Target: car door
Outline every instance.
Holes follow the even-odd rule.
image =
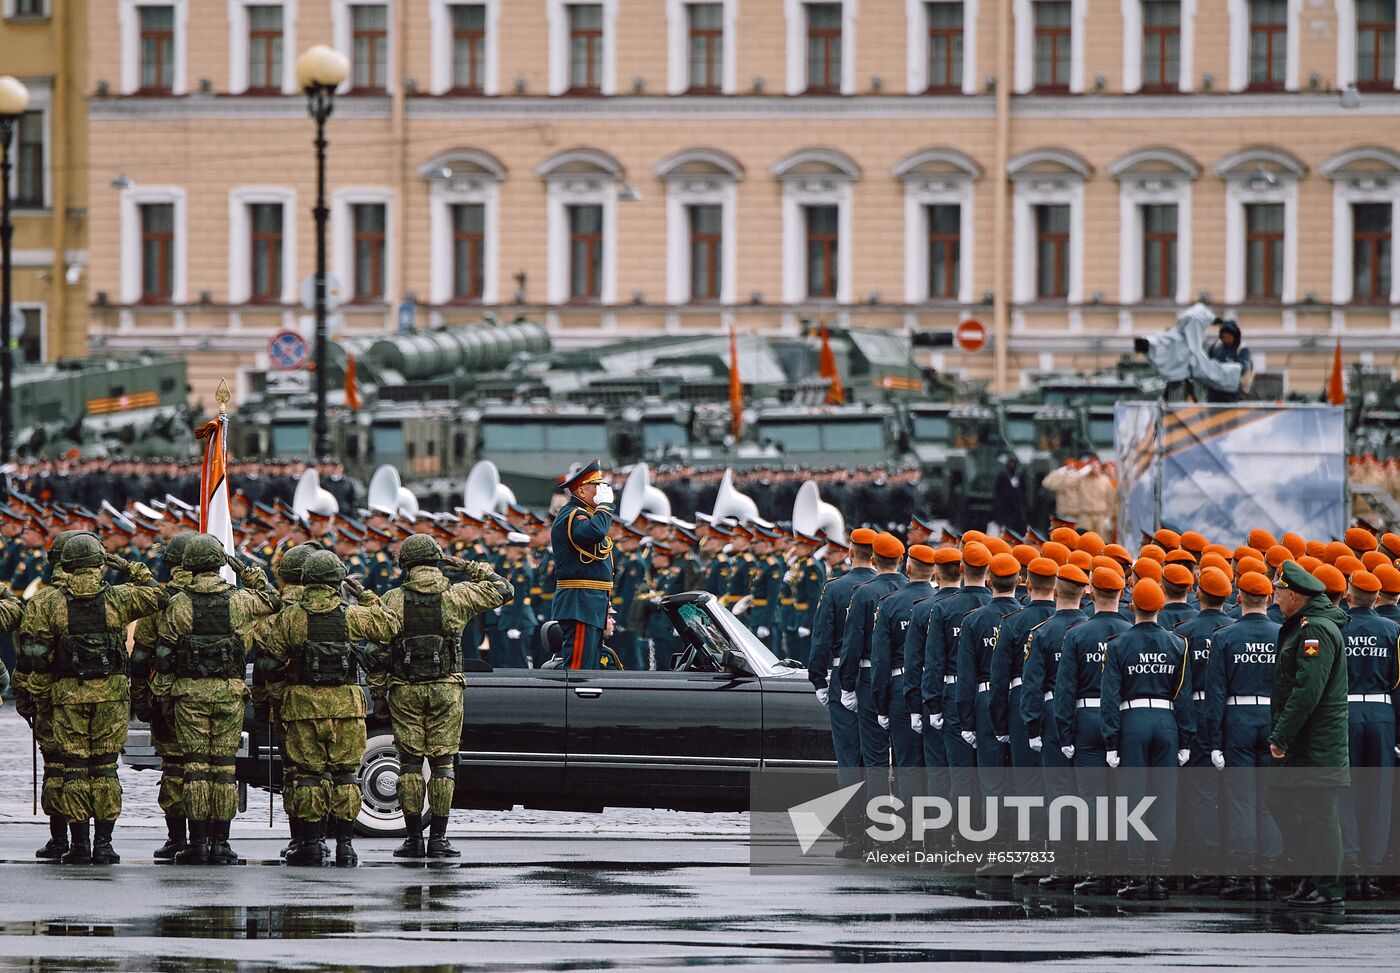
[[[532,807],[565,807],[565,765],[566,671],[561,669],[504,669],[467,674],[457,787],[459,806],[508,807],[517,803]]]

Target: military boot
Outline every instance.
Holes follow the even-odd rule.
[[[1147,865],[1142,862],[1130,862],[1129,867],[1133,873],[1126,884],[1117,891],[1117,898],[1125,900],[1147,900],[1151,898],[1152,890],[1150,877],[1145,874]]]
[[[80,822],[73,822],[69,824],[70,838],[70,849],[60,858],[63,864],[92,864],[92,850],[90,842],[88,820]]]
[[[112,843],[115,821],[96,821],[95,826],[95,832],[92,846],[91,857],[92,864],[99,865],[119,864],[121,860]]]
[[[176,854],[174,860],[176,864],[185,865],[204,865],[209,863],[209,829],[207,821],[188,821],[189,837],[186,848]]]
[[[1079,851],[1075,849],[1067,853],[1063,861],[1057,861],[1056,865],[1050,874],[1039,879],[1038,884],[1040,888],[1046,891],[1073,891],[1077,881],[1075,872],[1078,867]]]
[[[404,858],[420,858],[425,857],[425,846],[423,838],[421,815],[410,813],[405,815],[405,823],[407,834],[403,842],[393,853],[393,857]]]
[[[176,854],[187,847],[186,828],[186,819],[178,812],[168,811],[165,816],[168,834],[168,840],[153,853],[153,857],[158,860],[169,861],[175,858]]]
[[[49,822],[50,839],[43,847],[36,851],[35,857],[42,860],[58,860],[69,850],[68,829],[67,823],[62,817],[55,815],[50,817]]]
[[[336,867],[356,867],[358,863],[358,857],[352,842],[353,836],[354,820],[334,818],[336,843],[335,861]]]
[[[315,839],[323,862],[329,859],[330,853],[327,843],[327,838],[335,834],[335,819],[328,814],[320,823],[320,827],[316,834]]]
[[[1219,892],[1220,898],[1228,900],[1254,900],[1256,893],[1256,880],[1252,876],[1228,876]]]
[[[323,821],[301,821],[301,837],[299,841],[294,841],[286,856],[286,864],[293,866],[310,866],[319,867],[325,862],[320,841],[324,828]]]
[[[432,858],[459,858],[462,854],[450,844],[446,836],[448,821],[448,815],[435,815],[431,818],[429,839],[427,845],[427,857]]]
[[[205,823],[209,838],[208,862],[212,865],[235,865],[240,864],[240,859],[229,843],[229,837],[231,821],[223,820],[210,820]]]
[[[1152,901],[1166,901],[1169,897],[1167,880],[1161,873],[1167,870],[1169,866],[1169,862],[1159,861],[1156,866],[1157,870],[1148,877],[1148,899]]]
[[[304,842],[303,833],[305,825],[299,818],[291,817],[289,820],[290,842],[280,851],[280,857],[286,859],[288,855]]]

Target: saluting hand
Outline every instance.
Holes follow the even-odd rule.
[[[1270,754],[1276,759],[1284,759],[1287,751],[1270,742]]]

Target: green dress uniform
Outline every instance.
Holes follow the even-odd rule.
[[[575,669],[600,669],[602,641],[613,583],[614,566],[612,541],[609,535],[613,513],[612,503],[601,503],[591,507],[574,496],[558,511],[551,530],[551,545],[556,561],[556,593],[552,607],[553,618],[560,621],[563,632],[563,659],[565,667]],[[580,482],[581,477],[598,473],[596,462],[577,473],[570,483]]]
[[[491,662],[493,668],[528,668],[531,646],[537,641],[534,637],[538,626],[536,612],[537,598],[529,593],[535,586],[534,571],[526,558],[504,559],[496,570],[511,586],[514,595],[498,606],[493,606],[497,625],[492,645]]]
[[[792,583],[792,601],[786,617],[787,633],[784,642],[782,656],[797,660],[805,666],[808,660],[811,642],[812,626],[816,608],[829,578],[824,563],[813,555],[809,555],[798,562],[791,571],[796,573]]]
[[[784,571],[784,564],[777,555],[770,553],[758,558],[752,574],[753,584],[753,599],[746,615],[748,626],[771,650],[781,653],[781,630],[777,620],[781,606],[780,602]]]
[[[639,670],[647,668],[641,643],[642,635],[630,609],[638,593],[645,589],[650,568],[649,560],[643,552],[636,551],[622,557],[611,596],[611,603],[617,614],[614,634],[607,641],[626,670]]]

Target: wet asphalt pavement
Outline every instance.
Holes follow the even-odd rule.
[[[153,864],[151,853],[164,837],[154,810],[155,775],[123,771],[129,809],[115,836],[124,864],[108,868],[40,864],[31,855],[48,833],[30,817],[27,733],[9,709],[0,711],[0,747],[23,758],[0,765],[0,968],[35,970],[249,971],[267,969],[547,970],[713,968],[782,964],[811,969],[860,963],[915,968],[1023,968],[1028,963],[1069,970],[1182,968],[1394,969],[1400,948],[1400,903],[1358,903],[1342,915],[1299,915],[1276,903],[1242,904],[1184,897],[1161,903],[1127,905],[958,879],[936,882],[853,866],[837,875],[751,875],[741,815],[678,815],[670,812],[620,811],[579,817],[535,812],[453,814],[453,837],[464,858],[450,864],[401,863],[390,856],[397,839],[357,839],[361,868],[288,869],[277,858],[285,837],[266,828],[266,796],[256,792],[234,831],[234,846],[248,861],[242,867],[197,869]]]

